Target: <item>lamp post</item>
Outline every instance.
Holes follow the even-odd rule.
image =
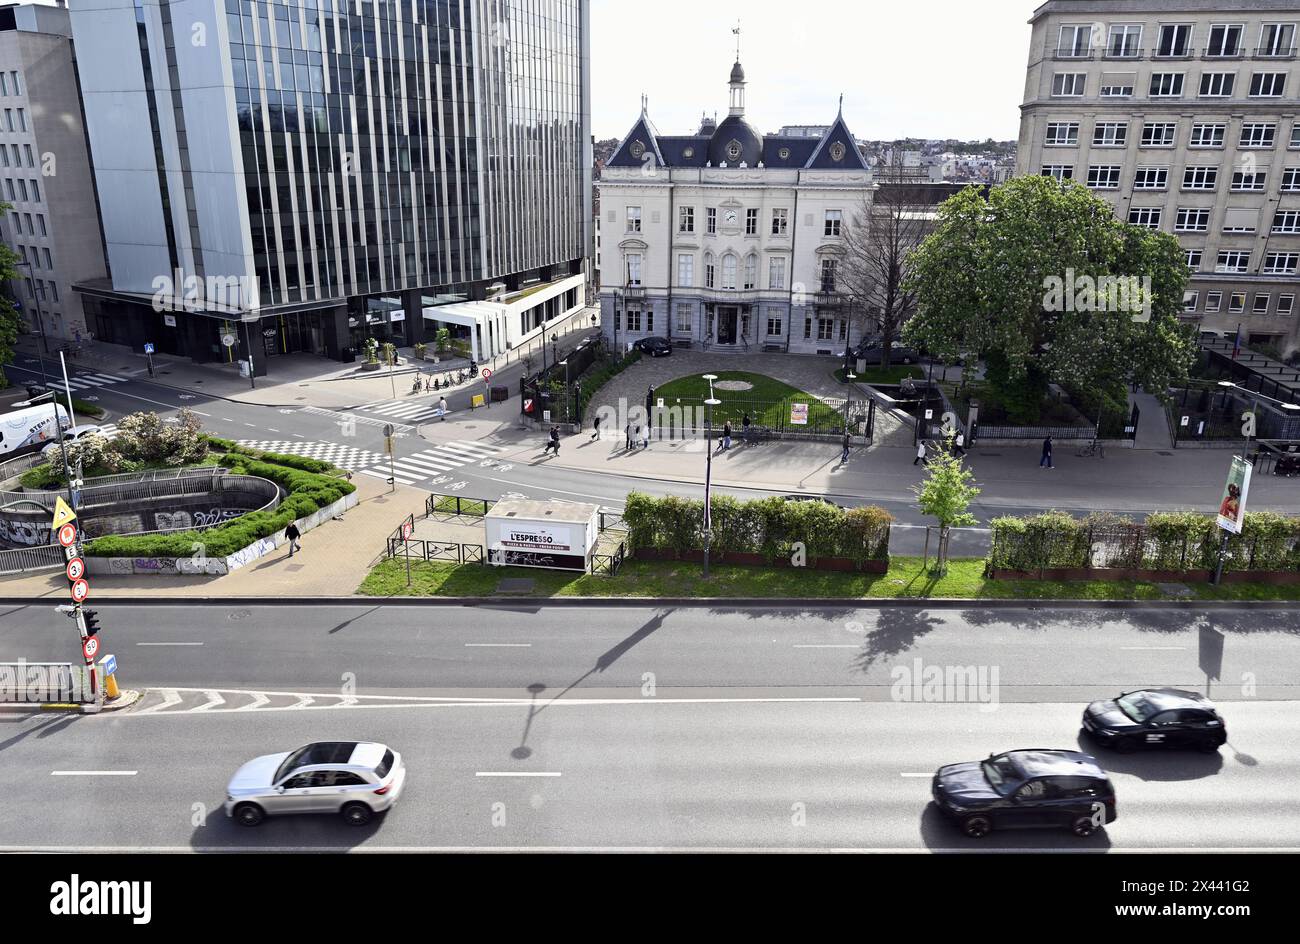
[[[1250,455],[1250,446],[1251,436],[1257,421],[1257,413],[1259,401],[1266,400],[1295,415],[1300,415],[1300,405],[1279,400],[1241,386],[1231,381],[1218,381],[1218,386],[1228,389],[1235,389],[1249,396],[1252,402],[1252,409],[1250,415],[1250,421],[1246,426],[1246,443],[1244,453],[1244,459],[1254,465]]]
[[[703,536],[704,540],[703,557],[703,575],[707,580],[709,573],[710,546],[712,537],[711,518],[711,482],[712,430],[712,407],[721,405],[721,401],[714,396],[713,382],[718,379],[716,375],[709,374],[702,377],[709,383],[709,397],[705,400],[706,410],[706,474]]]

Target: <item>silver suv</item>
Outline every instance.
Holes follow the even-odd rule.
[[[382,744],[371,742],[317,742],[293,751],[261,756],[243,765],[230,780],[224,807],[225,814],[245,826],[257,826],[268,815],[312,813],[333,813],[341,815],[348,824],[359,826],[367,824],[376,812],[383,812],[395,804],[400,795],[407,772],[400,755]]]

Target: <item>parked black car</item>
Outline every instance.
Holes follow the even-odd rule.
[[[939,768],[932,781],[932,797],[938,809],[957,822],[966,836],[980,839],[995,829],[1064,827],[1082,838],[1117,818],[1114,789],[1107,776],[1092,756],[1072,750],[1022,749],[991,756],[985,761],[954,764]]]
[[[668,356],[672,354],[672,344],[664,337],[649,337],[637,341],[634,346],[643,353],[651,357]]]
[[[1082,721],[1084,731],[1101,745],[1126,753],[1142,747],[1190,747],[1209,753],[1216,752],[1227,740],[1226,726],[1212,703],[1199,693],[1171,688],[1136,690],[1122,694],[1113,700],[1092,702],[1085,710]]]
[[[877,338],[863,340],[852,352],[855,360],[865,360],[868,365],[881,363],[881,340]],[[901,342],[893,341],[891,347],[888,362],[892,364],[911,364],[919,361],[919,354],[915,349],[905,346]]]

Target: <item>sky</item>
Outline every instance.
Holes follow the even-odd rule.
[[[743,5],[707,0],[592,0],[592,67],[593,133],[597,139],[624,137],[638,116],[642,93],[648,96],[650,117],[662,135],[694,133],[702,112],[728,114],[727,82],[736,51],[734,29],[740,16],[741,61],[745,69],[747,116],[760,132],[769,133],[791,124],[829,124],[835,117],[840,93],[844,95],[844,116],[852,133],[860,139],[939,138],[1015,140],[1018,136],[1030,37],[1029,18],[1041,0],[908,0],[902,3],[873,0],[755,0]]]

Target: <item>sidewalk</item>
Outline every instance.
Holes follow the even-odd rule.
[[[393,494],[382,480],[359,475],[353,479],[361,502],[338,521],[332,520],[302,535],[302,550],[290,560],[285,549],[223,577],[118,577],[98,576],[91,578],[91,607],[97,599],[123,599],[141,595],[173,597],[351,597],[372,566],[384,558],[386,540],[408,515],[423,516],[426,491],[399,485]],[[61,571],[45,571],[35,574],[0,577],[0,596],[46,598],[59,603],[67,602],[68,581]]]

